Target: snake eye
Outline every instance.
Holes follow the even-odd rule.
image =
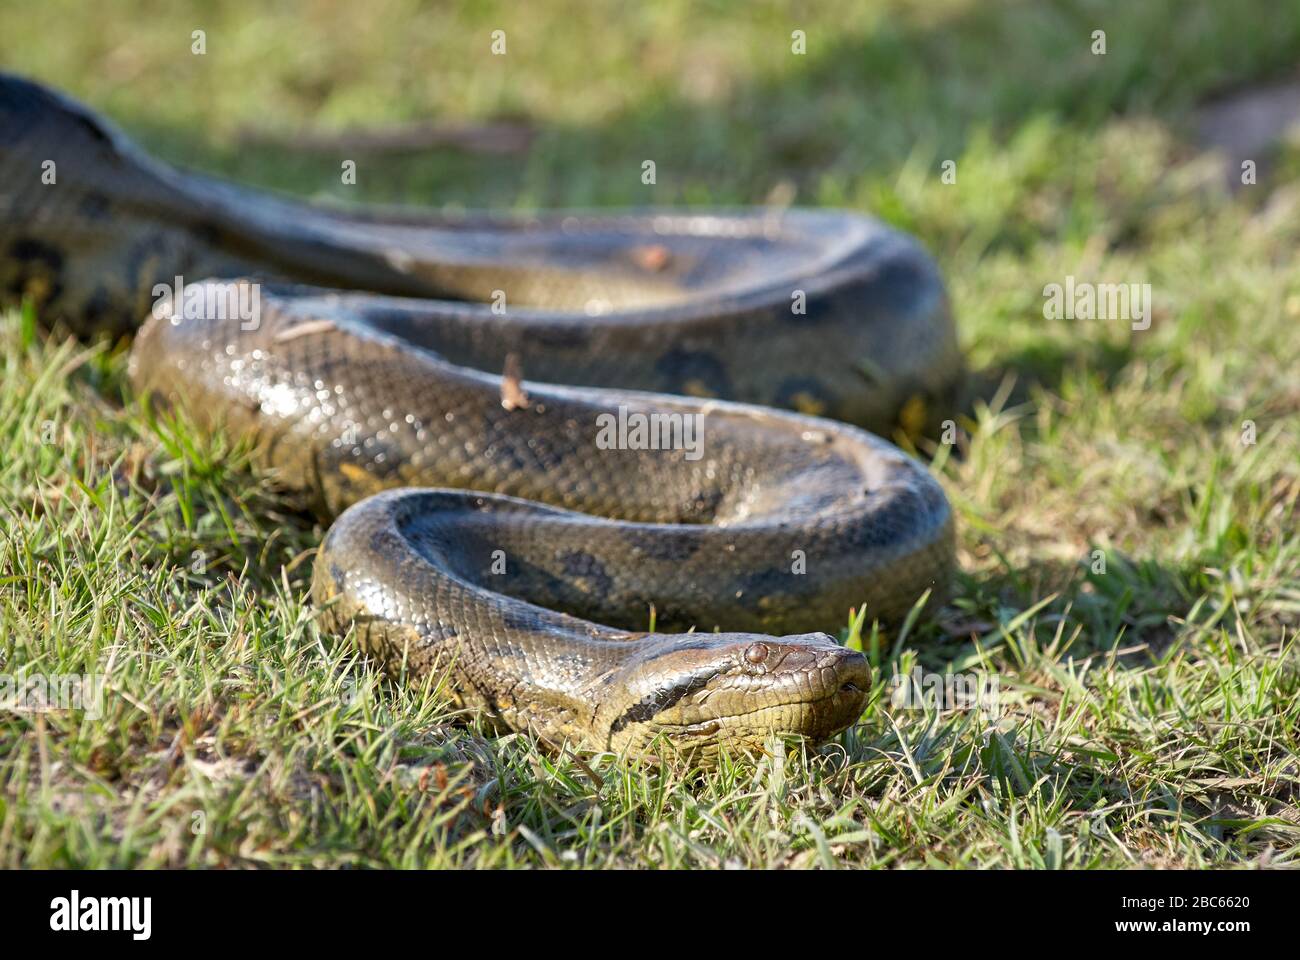
[[[759,643],[754,643],[747,648],[744,654],[745,660],[751,664],[756,665],[761,664],[767,658],[768,650],[765,644]]]

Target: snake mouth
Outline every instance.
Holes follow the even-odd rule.
[[[729,704],[725,712],[701,719],[676,721],[661,716],[655,718],[650,733],[664,735],[688,747],[758,746],[769,737],[798,737],[816,742],[828,739],[853,725],[862,714],[870,687],[865,660],[856,654],[844,660],[840,668],[851,671],[852,675],[840,681],[820,696],[789,696],[747,707],[742,703]]]
[[[690,749],[726,744],[756,746],[772,735],[824,740],[850,726],[860,716],[873,680],[871,667],[860,652],[844,647],[823,632],[778,637],[739,633],[733,634],[666,636],[647,649],[634,670],[617,681],[622,690],[610,700],[608,727],[611,746],[641,743],[662,736]]]

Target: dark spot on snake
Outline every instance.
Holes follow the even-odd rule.
[[[5,270],[5,286],[8,293],[19,296],[29,292],[39,292],[43,303],[54,302],[62,291],[62,273],[64,265],[64,256],[56,248],[30,238],[19,238],[10,245],[7,258],[18,267]],[[29,287],[43,285],[45,290],[29,291]]]
[[[733,396],[733,386],[724,364],[717,356],[710,352],[673,348],[662,355],[654,366],[661,388],[669,393],[695,395],[706,395],[724,399]]]
[[[790,377],[782,381],[770,402],[776,405],[812,415],[827,415],[837,409],[838,397],[823,384],[813,377]]]
[[[161,232],[152,232],[131,247],[126,256],[127,276],[136,282],[137,289],[150,290],[156,283],[165,283],[170,286],[174,281],[179,264],[173,258],[169,263],[167,255],[171,246]],[[199,278],[184,278],[187,282]]]
[[[592,592],[599,596],[607,595],[614,582],[598,559],[591,554],[584,551],[568,551],[561,556],[565,576],[588,581]]]
[[[385,556],[390,554],[393,546],[391,537],[387,528],[378,528],[371,531],[368,546],[370,551],[377,556]]]
[[[346,582],[346,570],[336,563],[331,563],[329,567],[329,577],[336,586],[340,586]]]
[[[222,232],[219,226],[215,222],[208,220],[203,220],[194,225],[193,230],[194,234],[198,237],[202,244],[213,246],[218,246],[222,236]]]
[[[647,558],[658,561],[681,562],[696,554],[703,539],[693,530],[639,530],[635,529],[626,532],[623,537],[638,553]]]
[[[110,211],[110,202],[104,194],[93,190],[87,192],[81,199],[78,205],[78,212],[88,220],[99,221],[107,218]]]
[[[708,522],[716,516],[718,506],[726,495],[726,491],[721,489],[698,491],[693,498],[682,505],[681,520],[688,522]]]
[[[97,285],[94,291],[86,303],[83,310],[86,325],[91,329],[105,328],[112,325],[107,322],[113,317],[115,312],[111,297],[103,285]]]

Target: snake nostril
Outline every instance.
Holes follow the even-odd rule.
[[[862,692],[861,690],[853,681],[847,681],[841,685],[840,690],[841,693],[850,694]]]

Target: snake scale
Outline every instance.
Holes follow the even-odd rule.
[[[816,210],[621,211],[508,217],[329,206],[292,201],[158,164],[86,108],[34,82],[0,74],[0,292],[83,335],[134,333],[129,375],[138,394],[185,407],[199,428],[252,436],[258,463],[333,522],[315,558],[312,589],[323,629],[355,640],[393,673],[411,678],[446,670],[458,701],[506,727],[585,749],[639,753],[664,742],[706,754],[758,745],[774,734],[826,739],[859,717],[872,679],[865,658],[818,631],[861,604],[884,621],[898,620],[926,590],[942,598],[954,564],[952,512],[940,487],[920,464],[877,436],[901,422],[922,430],[954,407],[963,369],[938,269],[915,241],[862,215]],[[660,631],[645,632],[651,603]]]

